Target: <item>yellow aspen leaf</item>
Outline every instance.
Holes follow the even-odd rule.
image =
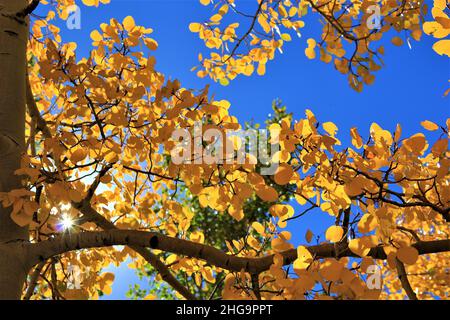
[[[411,265],[415,264],[417,260],[419,255],[417,249],[413,247],[409,246],[404,246],[406,247],[401,247],[397,252],[397,258],[402,262],[406,264]]]
[[[363,76],[364,83],[368,84],[366,85],[371,85],[374,81],[375,80],[375,76],[372,74],[371,74],[368,73]]]
[[[370,251],[371,248],[376,246],[377,244],[377,240],[376,236],[364,236],[364,237],[353,239],[349,241],[349,245],[348,246],[351,251],[357,255],[361,257],[367,256],[367,255]]]
[[[278,11],[281,16],[283,17],[287,17],[288,15],[287,11],[286,10],[282,4],[280,3],[278,7]]]
[[[148,49],[153,51],[157,49],[158,47],[158,43],[153,39],[149,38],[145,38],[144,41],[144,42]]]
[[[204,234],[200,231],[196,231],[191,233],[190,238],[191,241],[203,244],[205,239],[205,238]]]
[[[428,120],[424,120],[426,121],[421,122],[422,127],[427,130],[431,131],[435,131],[439,129],[439,126],[433,122]]]
[[[257,222],[253,222],[252,225],[253,229],[259,234],[264,236],[265,234],[265,229],[263,225],[261,223]]]
[[[214,284],[216,279],[214,278],[212,270],[210,267],[206,267],[202,269],[201,272],[204,278],[204,279],[210,283]]]
[[[364,257],[361,259],[360,268],[361,272],[367,272],[367,268],[375,264],[373,259],[370,257]]]
[[[83,160],[87,157],[87,153],[86,149],[82,148],[77,148],[75,151],[74,150],[70,156],[70,159],[74,164],[79,162]]]
[[[189,28],[190,31],[194,33],[200,32],[199,31],[203,28],[202,27],[200,23],[197,23],[193,22],[195,23],[190,23]],[[200,61],[203,59],[199,59]]]
[[[265,63],[261,63],[261,61],[258,65],[257,72],[257,74],[261,76],[265,74],[266,72],[266,65]]]
[[[362,147],[363,145],[363,141],[357,130],[357,128],[353,127],[350,131],[352,139],[352,144],[358,149]]]
[[[289,17],[292,17],[297,14],[298,9],[295,7],[291,7],[289,10]]]
[[[344,190],[346,194],[350,197],[356,196],[362,194],[364,191],[364,189],[367,185],[367,181],[364,177],[360,176],[357,176],[344,185]]]
[[[364,214],[358,224],[358,230],[362,233],[366,233],[370,232],[375,229],[378,225],[378,223],[376,217],[372,215],[368,214]]]
[[[439,16],[437,15],[434,17],[439,24],[445,29],[450,29],[450,20],[446,14],[441,11],[439,12]]]
[[[434,8],[435,8],[440,11],[443,11],[447,4],[446,0],[434,0]],[[436,16],[436,14],[432,15],[435,16]]]
[[[435,37],[440,38],[440,35],[438,34],[436,35],[437,32],[443,29],[441,25],[435,21],[428,21],[423,24],[423,29],[424,33],[428,35],[432,35]]]
[[[313,257],[309,250],[304,246],[299,246],[297,249],[297,257],[293,264],[294,270],[302,271],[303,270],[307,269],[309,266],[313,261]]]
[[[370,128],[370,132],[371,134],[374,138],[376,142],[381,142],[386,143],[389,147],[393,142],[393,141],[391,133],[387,130],[382,129],[377,123],[372,123]]]
[[[284,32],[281,36],[281,39],[287,42],[291,41],[292,39],[290,35],[291,34],[285,33]]]
[[[329,54],[325,52],[326,51],[322,49],[324,48],[321,48],[320,52],[321,54],[321,58],[320,56],[321,61],[322,61],[326,63],[330,63],[332,60],[332,55]]]
[[[348,62],[345,60],[344,59],[340,60],[336,58],[335,57],[334,62],[335,67],[340,73],[345,74],[349,73],[348,72]]]
[[[316,197],[316,205],[319,206],[320,206],[321,194],[321,192],[319,188],[317,188],[315,193]]]
[[[228,211],[232,217],[236,219],[237,221],[241,221],[244,217],[244,213],[243,209],[230,209],[233,206],[230,206],[229,210]]]
[[[218,22],[222,20],[223,16],[219,14],[214,14],[210,19],[210,21],[214,22]]]
[[[425,136],[421,133],[419,133],[415,135],[405,140],[404,140],[403,144],[406,148],[409,151],[418,154],[422,153],[422,152],[426,147],[426,143]]]
[[[274,123],[269,126],[270,135],[273,136],[274,136],[278,137],[280,133],[281,129],[281,127],[278,123]]]
[[[271,206],[269,210],[270,214],[276,217],[291,216],[293,215],[294,211],[293,207],[289,205],[278,204],[274,204],[276,205]]]
[[[256,194],[263,200],[269,202],[274,202],[278,200],[278,194],[276,190],[272,187],[264,185],[257,185],[256,188]]]
[[[448,150],[448,139],[444,138],[439,140],[433,145],[432,150],[433,155],[434,155],[437,157],[441,155],[443,153]]]
[[[308,229],[305,235],[305,239],[309,244],[312,241],[313,233],[312,231]]]
[[[118,154],[112,151],[109,152],[104,156],[104,160],[110,163],[117,162],[118,158],[119,158]]]
[[[228,78],[221,78],[219,81],[219,83],[223,86],[227,86],[231,83],[230,82]]]
[[[363,87],[362,82],[358,80],[358,79],[355,75],[351,74],[349,74],[348,78],[348,82],[352,88],[358,92],[361,92]],[[346,70],[345,72],[347,72]]]
[[[307,40],[308,47],[305,50],[305,55],[310,59],[314,59],[316,56],[315,50],[314,50],[316,46],[316,41],[313,39],[311,38]]]
[[[275,253],[273,256],[273,264],[278,267],[282,267],[283,265],[283,260],[284,260],[282,255],[278,253]]]
[[[316,43],[315,39],[311,38],[307,39],[308,48],[309,47],[315,48],[316,47]]]
[[[291,154],[288,151],[284,150],[280,150],[282,151],[277,151],[273,156],[271,160],[272,160],[273,163],[279,162],[284,163],[288,162],[291,158]],[[271,136],[272,138],[272,134],[271,132]]]
[[[102,290],[103,294],[108,295],[110,295],[112,292],[112,287],[108,285],[105,285]]]
[[[403,44],[403,40],[399,37],[397,36],[393,38],[392,38],[391,42],[395,45],[397,46],[401,46]]]
[[[103,281],[108,284],[112,284],[115,278],[115,277],[114,273],[108,272],[106,272],[102,274]]]
[[[292,248],[292,245],[285,241],[287,240],[282,237],[281,236],[277,238],[274,238],[271,242],[272,249],[278,252],[282,252],[288,250]]]
[[[289,241],[291,238],[292,234],[288,231],[284,231],[279,233],[279,237],[285,241]]]
[[[338,226],[332,226],[328,228],[325,235],[327,240],[334,243],[337,242],[339,242],[342,238],[344,234],[344,230],[342,227]]]
[[[99,4],[99,0],[82,0],[82,3],[87,6],[98,6]]]
[[[433,50],[440,55],[447,55],[449,58],[450,56],[450,41],[449,39],[445,39],[437,42],[433,45]]]
[[[223,16],[227,14],[229,9],[229,8],[228,4],[225,4],[221,6],[218,12],[219,14]]]
[[[265,182],[263,177],[255,172],[253,172],[248,175],[248,179],[251,184],[255,185],[255,188],[260,188],[265,186],[264,184]]]
[[[422,30],[418,28],[419,29],[416,29],[411,32],[411,36],[412,36],[414,40],[419,41],[420,41],[422,34]]]
[[[97,42],[98,41],[104,40],[103,39],[103,38],[101,34],[100,34],[98,30],[95,30],[91,32],[90,36],[92,40]]]
[[[166,264],[169,265],[174,264],[177,259],[177,255],[173,254],[171,254],[165,261]]]
[[[123,23],[122,23],[126,31],[130,32],[131,31],[132,31],[135,26],[135,21],[133,17],[129,16],[128,16],[124,18]]]
[[[339,262],[334,259],[328,259],[320,265],[320,275],[322,275],[326,280],[331,281],[336,281],[340,279],[341,274],[344,269],[344,266]]]
[[[106,175],[102,177],[101,176],[100,181],[105,184],[111,183],[113,179],[111,175]]]
[[[205,6],[209,5],[211,1],[212,0],[200,0],[200,3]]]
[[[369,253],[370,249],[370,248],[365,247],[362,242],[361,239],[357,238],[358,239],[353,239],[349,241],[349,249],[354,253],[362,257],[362,256],[366,256]]]
[[[336,125],[332,122],[326,122],[322,125],[324,129],[330,136],[334,137],[335,136],[338,129]]]
[[[401,136],[402,130],[401,126],[398,124],[397,124],[394,136],[394,141],[397,142],[399,141]]]
[[[396,267],[396,259],[397,261],[396,251],[392,252],[386,253],[387,257],[387,262],[388,266],[392,269],[395,269]]]
[[[423,25],[423,30],[426,34],[431,35],[435,38],[436,38],[440,39],[445,37],[449,34],[449,30],[445,29],[441,24],[436,21],[431,21],[429,22],[425,22]]]
[[[257,19],[258,23],[259,23],[266,33],[269,33],[271,29],[271,28],[264,15],[259,15]]]
[[[255,250],[259,251],[261,248],[260,242],[256,238],[251,235],[249,235],[247,241],[251,248],[253,248]]]
[[[284,185],[288,184],[292,177],[294,173],[294,171],[291,165],[287,164],[280,164],[274,176],[274,181],[279,185]]]

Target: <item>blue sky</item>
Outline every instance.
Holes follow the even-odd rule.
[[[443,125],[450,114],[450,100],[442,96],[448,85],[450,66],[448,58],[436,54],[431,47],[435,40],[426,36],[419,42],[411,41],[412,49],[407,46],[395,47],[385,40],[384,68],[376,73],[376,82],[371,86],[366,86],[362,93],[355,92],[348,85],[347,78],[336,71],[332,64],[326,64],[319,60],[310,60],[305,57],[306,39],[319,33],[317,16],[310,17],[300,39],[294,36],[292,42],[285,44],[284,54],[277,54],[276,59],[268,63],[266,76],[239,77],[226,87],[214,83],[208,78],[200,79],[190,69],[198,63],[197,56],[199,52],[206,53],[203,42],[187,29],[190,22],[204,22],[211,14],[211,9],[200,4],[198,0],[111,0],[111,4],[97,8],[81,7],[82,28],[78,30],[69,30],[61,23],[63,42],[73,41],[78,43],[78,57],[86,56],[91,47],[90,32],[111,18],[120,20],[129,15],[134,17],[137,24],[154,29],[153,38],[158,41],[159,47],[155,54],[157,61],[156,69],[173,79],[179,79],[184,87],[199,89],[209,83],[217,99],[228,99],[231,103],[230,112],[243,122],[253,119],[257,122],[263,122],[271,111],[271,102],[279,97],[296,118],[304,117],[304,109],[311,109],[320,122],[333,121],[339,128],[339,137],[344,144],[348,142],[350,128],[356,126],[362,135],[366,136],[372,122],[376,122],[384,128],[393,131],[398,122],[403,126],[403,137],[422,131],[420,121],[429,120]],[[302,241],[307,227],[313,229],[330,220],[324,213],[312,212],[303,219],[292,224],[290,228],[295,243]],[[139,282],[133,271],[127,269],[126,265],[112,269],[117,275],[111,299],[125,298],[129,283]],[[242,10],[253,13],[256,1],[242,1]],[[247,21],[241,21],[245,26]]]

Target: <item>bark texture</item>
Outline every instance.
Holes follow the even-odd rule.
[[[25,83],[26,75],[26,51],[28,36],[28,18],[16,14],[28,6],[27,0],[0,0],[0,192],[8,192],[14,189],[20,188],[20,178],[13,173],[19,168],[21,156],[24,150],[26,89]],[[0,299],[19,299],[27,272],[24,262],[25,257],[22,242],[28,240],[28,228],[19,226],[13,222],[10,216],[12,208],[4,208],[0,204]]]

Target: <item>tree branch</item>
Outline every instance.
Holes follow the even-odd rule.
[[[34,98],[29,79],[29,77],[27,77],[26,86],[26,101],[30,117],[33,118],[36,124],[38,130],[42,132],[45,138],[51,138],[52,136],[50,131],[46,122],[42,117],[37,107],[36,102]]]
[[[16,16],[20,18],[24,18],[34,12],[34,11],[38,6],[40,2],[40,0],[32,0],[28,5],[27,7],[17,13],[16,12]]]
[[[258,6],[257,10],[253,17],[250,27],[244,35],[244,36],[239,39],[234,47],[231,52],[229,56],[223,63],[227,63],[235,54],[238,49],[242,43],[251,33],[254,28],[258,18],[262,10],[262,7],[265,2],[266,1],[262,0],[261,1]]]
[[[406,271],[403,263],[397,258],[396,259],[396,266],[398,274],[399,279],[402,285],[402,286],[410,300],[418,300],[418,299],[414,291],[411,286],[409,281],[407,277]]]
[[[154,267],[161,276],[161,278],[171,286],[185,298],[188,300],[196,300],[196,297],[174,277],[167,266],[155,255],[151,252],[144,246],[130,245],[130,248],[138,253],[149,263]],[[88,202],[77,204],[72,205],[79,210],[84,216],[87,220],[94,223],[98,226],[104,230],[119,230],[115,225],[104,217],[91,206]]]
[[[75,250],[120,245],[147,247],[203,260],[217,267],[230,271],[239,272],[243,270],[252,274],[258,274],[269,269],[273,262],[273,255],[257,258],[248,258],[229,255],[214,247],[186,240],[166,236],[159,233],[133,230],[112,230],[100,232],[85,232],[74,234],[69,233],[35,244],[29,244],[30,261],[35,264],[56,255]],[[317,258],[346,257],[360,257],[351,251],[345,243],[334,244],[324,243],[306,248]],[[450,239],[445,240],[425,241],[412,245],[418,250],[419,254],[426,254],[450,251]],[[379,246],[371,249],[368,255],[375,259],[387,259],[383,247]],[[297,257],[297,250],[293,249],[281,253],[284,258],[284,265],[291,264]]]
[[[257,300],[261,300],[261,295],[259,283],[259,274],[252,274],[251,276],[252,288],[255,295],[257,299]]]
[[[39,264],[36,267],[32,274],[28,285],[27,290],[24,296],[23,300],[30,300],[30,299],[34,293],[35,288],[37,284],[40,274],[46,263],[46,261],[44,261]]]

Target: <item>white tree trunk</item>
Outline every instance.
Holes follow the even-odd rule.
[[[0,192],[7,192],[13,189],[20,188],[20,178],[13,173],[20,167],[21,154],[24,150],[26,87],[26,50],[28,38],[28,21],[14,15],[28,5],[28,0],[0,0]],[[10,217],[11,208],[3,208],[0,204],[0,299],[19,299],[24,282],[27,271],[23,263],[24,255],[22,254],[20,242],[28,241],[28,227],[20,227],[13,222]]]

